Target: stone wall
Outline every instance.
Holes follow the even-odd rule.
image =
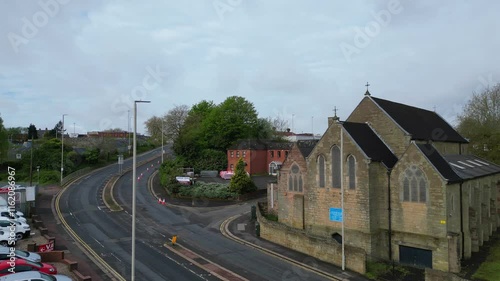
[[[308,235],[306,231],[290,227],[281,223],[269,221],[263,217],[258,206],[257,211],[257,219],[260,225],[260,235],[262,238],[300,252],[304,253],[320,260],[334,264],[338,266],[342,266],[342,246],[333,239],[327,239]],[[352,246],[346,245],[344,250],[345,256],[345,264],[346,268],[361,274],[366,274],[366,255],[364,250]]]

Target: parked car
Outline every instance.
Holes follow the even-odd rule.
[[[16,249],[14,249],[13,252],[15,257],[35,262],[41,262],[41,257],[39,254],[32,252]],[[11,247],[4,246],[0,246],[0,260],[3,260],[10,259],[11,249]]]
[[[41,272],[35,271],[25,271],[27,272],[14,273],[1,277],[0,276],[0,281],[21,281],[19,280],[26,281],[71,281],[73,280],[69,277],[64,275],[49,275]]]
[[[15,226],[15,231],[17,239],[19,240],[30,235],[31,231],[30,226],[27,224],[15,221],[16,220],[12,220],[2,219],[0,217],[0,230],[1,230],[7,233],[10,233],[11,229],[11,221]]]
[[[10,212],[12,210],[6,206],[0,206],[0,211],[6,211]],[[20,211],[15,211],[15,213],[16,215],[21,217],[25,217],[24,213]]]
[[[50,274],[57,274],[57,270],[56,267],[50,264],[46,263],[34,262],[22,259],[15,259],[14,264],[14,271],[15,273],[27,271],[39,271],[43,273]],[[12,263],[8,260],[2,260],[0,263],[0,276],[4,276],[12,273]]]
[[[7,231],[0,230],[0,245],[3,246],[15,246],[17,239],[15,236],[13,241],[9,234],[11,232]],[[11,240],[12,240],[10,243],[8,242]]]
[[[0,217],[6,217],[8,219],[14,219],[20,222],[27,223],[27,219],[25,217],[17,215],[18,214],[14,213],[13,216],[11,216],[11,212],[2,210],[0,210]]]

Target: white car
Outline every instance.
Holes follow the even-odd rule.
[[[21,239],[30,235],[31,231],[31,229],[29,225],[24,223],[19,222],[11,219],[10,220],[6,219],[4,219],[0,217],[0,230],[5,231],[3,232],[9,233],[13,230],[14,230],[16,239]],[[15,224],[15,229],[11,229],[13,224],[14,226]]]
[[[0,277],[0,281],[71,281],[73,280],[69,277],[64,275],[50,275],[37,271],[24,271],[26,272],[22,272],[10,274],[2,277]]]
[[[2,230],[0,230],[0,245],[3,246],[7,247],[11,246],[15,246],[15,244],[18,239],[15,236],[13,241],[11,237],[10,238],[9,232],[6,232]]]
[[[11,209],[5,206],[0,206],[0,211],[3,211],[1,212],[5,211],[9,212],[13,209]],[[14,213],[18,216],[23,217],[25,217],[24,213],[20,211],[15,211],[14,209]]]
[[[2,260],[9,259],[11,255],[11,250],[13,250],[13,255],[17,258],[19,258],[34,262],[41,262],[41,256],[37,253],[22,250],[16,249],[13,247],[4,246],[0,246],[0,260]]]
[[[2,211],[4,210],[0,211],[0,218],[13,219],[15,219],[20,222],[27,223],[27,219],[25,217],[17,215],[15,212],[12,217],[11,214],[9,211]]]

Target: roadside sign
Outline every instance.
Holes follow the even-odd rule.
[[[41,245],[38,246],[38,252],[49,252],[54,250],[54,242],[53,240],[49,242],[49,243]]]
[[[331,221],[338,222],[342,222],[343,220],[343,213],[341,208],[330,208],[329,213],[330,222]]]

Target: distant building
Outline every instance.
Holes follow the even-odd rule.
[[[128,137],[130,133],[126,131],[90,131],[92,132],[88,132],[87,135],[89,137],[93,137],[120,138],[126,138]]]
[[[249,140],[242,140],[236,144],[228,148],[227,152],[228,166],[227,170],[232,171],[234,170],[239,159],[242,158],[245,163],[245,171],[252,175],[257,174],[263,174],[276,175],[279,169],[286,158],[292,145],[290,142],[279,142],[263,140],[247,139]]]
[[[277,135],[282,137],[286,140],[290,142],[296,142],[300,140],[312,140],[319,139],[322,137],[319,134],[315,135],[312,133],[295,133],[290,131],[292,130],[288,129],[284,132],[278,132]]]

